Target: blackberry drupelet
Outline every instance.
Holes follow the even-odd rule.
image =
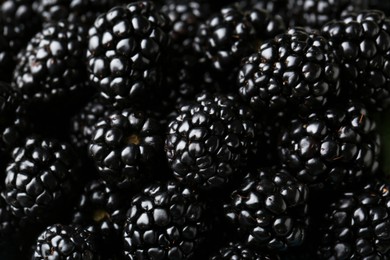
[[[27,138],[21,146],[15,148],[12,153],[12,158],[6,169],[5,186],[2,195],[7,203],[11,206],[13,214],[20,219],[23,226],[29,223],[42,224],[60,215],[68,210],[68,205],[72,204],[72,199],[78,191],[78,186],[82,178],[78,173],[78,161],[73,150],[69,145],[53,140],[43,138],[36,136],[32,136]]]
[[[249,248],[243,244],[239,242],[230,242],[225,246],[221,248],[208,259],[211,260],[276,260],[281,259],[276,255],[272,254],[265,251],[261,252],[256,251]]]
[[[163,133],[158,121],[146,113],[132,109],[115,110],[102,118],[95,124],[88,150],[88,154],[95,164],[101,177],[110,185],[137,188],[137,186],[151,178],[161,178],[164,173],[162,166],[164,158],[164,144]]]
[[[91,260],[100,259],[96,251],[96,246],[94,240],[94,235],[90,232],[77,225],[70,225],[54,224],[47,227],[37,238],[32,259],[36,260],[57,259]]]
[[[284,112],[286,109],[291,110],[309,110],[316,107],[321,107],[328,101],[329,97],[337,96],[339,91],[339,66],[335,63],[336,60],[326,39],[320,35],[314,32],[310,33],[298,27],[290,29],[286,32],[277,36],[273,39],[263,43],[257,51],[243,59],[238,76],[238,81],[239,93],[243,100],[255,110],[260,112],[269,111],[273,113]]]
[[[124,250],[126,259],[189,259],[200,247],[208,230],[208,226],[204,219],[205,209],[204,203],[199,200],[197,193],[184,186],[177,182],[171,181],[161,183],[154,183],[149,185],[139,194],[133,197],[130,207],[127,213],[128,217],[124,227],[123,240],[124,238]]]
[[[372,109],[378,110],[382,110],[389,106],[390,102],[390,59],[389,55],[390,47],[390,19],[386,17],[384,13],[378,10],[367,10],[355,13],[351,13],[342,17],[340,20],[331,21],[322,27],[322,34],[329,42],[334,52],[341,71],[340,77],[342,86],[341,90],[345,97],[353,97],[359,99]]]
[[[240,168],[245,166],[246,160],[251,154],[254,154],[257,147],[257,141],[261,138],[260,133],[260,125],[256,123],[254,115],[250,109],[242,105],[238,96],[221,94],[212,94],[204,92],[197,96],[195,101],[181,107],[177,117],[168,125],[168,134],[165,141],[165,148],[166,154],[175,178],[197,188],[208,190],[216,188],[221,188],[227,185],[231,178],[239,174]]]
[[[121,106],[137,104],[146,106],[152,102],[153,96],[162,91],[160,90],[162,62],[164,59],[164,54],[170,43],[170,38],[168,32],[170,29],[170,20],[156,8],[152,1],[136,1],[125,6],[116,6],[96,19],[94,24],[89,31],[89,40],[87,56],[88,61],[89,77],[92,82],[97,86],[102,96],[116,106]]]
[[[224,204],[224,211],[227,218],[238,232],[240,238],[244,244],[251,248],[258,249],[268,249],[275,252],[282,251],[302,245],[305,240],[309,223],[308,204],[308,190],[307,186],[293,177],[289,171],[283,168],[277,167],[265,168],[249,173],[245,176],[238,189],[234,190],[231,195],[231,201]]]
[[[40,30],[41,22],[37,14],[32,9],[32,0],[6,0],[0,2],[0,81],[12,82],[12,73],[16,63],[16,57],[18,53],[25,45],[34,34]]]
[[[341,105],[333,105],[317,111],[314,111],[308,115],[296,115],[292,117],[290,123],[285,129],[281,131],[279,141],[279,153],[281,162],[285,164],[298,179],[316,190],[330,189],[333,190],[341,189],[352,186],[371,178],[377,173],[379,165],[378,160],[380,149],[380,138],[377,130],[375,121],[368,112],[364,105],[358,102],[351,101]]]
[[[376,180],[366,185],[363,188],[344,193],[327,209],[327,213],[322,218],[322,226],[319,232],[317,255],[318,259],[388,259],[390,256],[389,250],[390,246],[389,238],[390,220],[390,212],[389,210],[390,196],[389,192],[390,188],[388,181]]]
[[[339,0],[335,1],[323,0],[288,0],[289,20],[289,26],[292,27],[300,26],[305,27],[311,29],[320,29],[323,25],[332,20],[337,19],[346,14],[353,11],[359,11],[367,9],[369,0]]]
[[[235,4],[239,4],[240,5],[244,8],[249,8],[253,7],[263,9],[269,12],[270,14],[275,15],[279,15],[283,20],[286,26],[287,25],[289,24],[289,18],[290,20],[288,13],[289,12],[288,7],[288,0],[244,0],[242,1],[236,1]]]
[[[24,100],[43,101],[47,101],[56,97],[65,96],[84,87],[84,82],[86,78],[86,67],[81,57],[85,56],[86,42],[86,31],[85,27],[78,24],[63,21],[61,22],[48,24],[30,40],[25,49],[18,54],[18,62],[15,69],[13,87],[21,92]]]
[[[281,17],[272,15],[265,10],[254,8],[244,9],[237,5],[233,4],[222,8],[219,12],[212,15],[204,22],[199,27],[194,43],[194,47],[201,57],[202,68],[208,73],[209,81],[213,82],[217,82],[222,91],[228,91],[232,89],[235,83],[239,65],[242,58],[254,52],[262,41],[272,38],[285,30],[285,26]]]

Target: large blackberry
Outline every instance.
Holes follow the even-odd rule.
[[[59,224],[55,224],[47,227],[37,238],[32,259],[36,260],[57,259],[91,260],[100,259],[96,251],[96,247],[93,234],[79,226],[76,225],[70,226]]]
[[[3,81],[11,82],[12,78],[12,74],[16,61],[17,54],[25,45],[34,34],[40,30],[41,23],[39,18],[36,13],[32,9],[32,0],[7,0],[0,2],[0,80]]]
[[[236,81],[237,69],[242,58],[254,52],[257,48],[261,41],[272,38],[285,30],[285,26],[281,17],[272,15],[265,10],[254,8],[244,9],[238,5],[230,5],[223,8],[218,12],[210,16],[205,22],[201,24],[194,40],[194,48],[201,56],[200,62],[202,62],[203,69],[208,72],[208,76],[210,77],[212,82],[217,81],[223,91],[229,90]]]
[[[294,175],[301,181],[306,183],[314,189],[338,189],[359,183],[375,175],[378,169],[378,158],[380,150],[380,139],[374,120],[363,105],[357,102],[350,101],[342,105],[335,105],[326,107],[318,111],[314,111],[308,115],[297,115],[292,117],[290,122],[285,129],[281,131],[278,148],[281,161],[289,167]]]
[[[254,115],[250,109],[242,105],[238,97],[233,95],[215,94],[204,92],[196,96],[196,101],[182,106],[176,118],[170,122],[168,132],[165,143],[165,148],[168,160],[176,178],[189,184],[206,190],[224,186],[228,183],[231,177],[239,174],[240,167],[244,166],[249,155],[253,153],[257,146],[257,140],[261,138],[259,135],[259,127],[254,118]]]
[[[205,207],[203,203],[198,198],[197,193],[181,185],[178,182],[170,181],[166,183],[156,183],[148,185],[140,194],[133,197],[128,213],[128,218],[124,227],[124,248],[126,259],[189,259],[200,246],[207,232],[208,226],[204,221]]]
[[[37,136],[33,136],[26,139],[24,143],[20,146],[15,148],[12,153],[12,158],[6,169],[5,186],[2,194],[6,201],[11,207],[13,214],[22,220],[23,224],[31,222],[40,224],[50,220],[60,212],[64,212],[72,201],[71,199],[77,191],[77,182],[83,179],[77,175],[78,165],[76,155],[71,147],[55,140],[48,140]]]
[[[289,248],[296,247],[302,245],[305,239],[309,223],[308,204],[308,189],[306,185],[300,182],[294,177],[284,168],[273,167],[271,168],[266,168],[251,172],[245,176],[239,188],[233,191],[231,195],[231,201],[224,205],[225,214],[228,219],[238,231],[240,238],[247,246],[259,249],[264,248],[276,251],[283,251]]]
[[[390,247],[389,233],[390,225],[390,212],[389,208],[390,198],[390,186],[388,182],[379,180],[368,184],[362,189],[356,189],[351,192],[346,192],[339,197],[327,210],[321,221],[322,226],[319,232],[317,255],[318,259],[389,259],[390,255],[389,249]]]
[[[146,113],[132,109],[126,109],[118,111],[114,111],[102,118],[95,124],[88,150],[90,156],[96,165],[101,177],[111,185],[136,188],[136,186],[152,177],[158,177],[157,172],[162,175],[163,171],[161,167],[164,156],[164,143],[162,130],[157,120],[151,117]]]
[[[213,260],[276,260],[280,259],[277,255],[271,254],[265,251],[263,252],[259,252],[250,248],[247,247],[243,244],[239,242],[230,242],[225,246],[221,248],[208,259]]]
[[[366,10],[355,13],[351,13],[342,17],[340,20],[331,21],[322,27],[322,34],[326,37],[334,52],[341,69],[340,79],[341,78],[342,93],[348,97],[354,97],[361,100],[374,109],[381,110],[390,105],[390,76],[389,72],[390,68],[390,19],[386,17],[384,13],[378,10]]]
[[[86,46],[86,32],[84,27],[77,24],[64,21],[62,22],[48,24],[30,40],[26,48],[18,54],[18,62],[14,74],[14,88],[19,90],[22,94],[24,99],[29,100],[49,100],[56,97],[68,94],[72,91],[78,90],[84,86],[86,67],[82,60]]]
[[[168,18],[163,14],[158,11],[153,2],[147,1],[136,1],[125,6],[117,6],[105,13],[99,16],[89,31],[89,42],[87,55],[90,80],[97,85],[102,96],[114,105],[121,105],[138,103],[143,105],[152,99],[153,95],[160,91],[161,71],[161,63],[163,59],[163,55],[170,42],[170,38],[168,32],[170,29],[170,23]]]
[[[257,111],[264,112],[262,111],[282,112],[287,109],[292,109],[309,110],[314,107],[320,107],[325,104],[330,96],[337,95],[339,90],[339,69],[331,49],[326,39],[314,32],[308,33],[302,28],[297,27],[289,30],[262,44],[258,51],[243,59],[238,77],[238,86],[241,97]]]

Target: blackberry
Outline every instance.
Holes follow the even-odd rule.
[[[21,146],[15,148],[12,153],[12,158],[8,165],[6,170],[5,185],[2,195],[11,207],[13,214],[20,219],[22,225],[29,223],[43,224],[52,220],[58,213],[68,209],[68,205],[72,203],[72,194],[77,193],[77,184],[82,178],[77,176],[78,164],[77,159],[73,150],[69,145],[61,143],[55,140],[46,139],[36,136],[32,136],[27,138]]]
[[[321,221],[322,226],[319,232],[317,255],[318,259],[387,259],[390,257],[389,252],[390,245],[389,240],[390,214],[389,210],[390,196],[389,192],[390,186],[387,181],[377,180],[366,185],[361,189],[357,189],[343,193],[327,210]]]
[[[310,110],[314,107],[321,107],[328,101],[329,97],[337,96],[339,91],[339,66],[335,64],[336,60],[326,39],[317,33],[308,33],[302,28],[299,27],[290,29],[286,32],[277,36],[273,39],[265,42],[259,47],[258,51],[244,58],[242,62],[238,76],[238,81],[239,93],[243,100],[258,112],[268,111],[275,113],[284,111],[288,109]]]
[[[358,102],[350,101],[342,105],[332,105],[318,111],[314,111],[308,115],[297,115],[292,117],[290,123],[280,132],[279,144],[278,148],[281,162],[285,164],[299,180],[307,184],[312,188],[316,190],[329,189],[335,190],[355,185],[376,175],[379,165],[378,160],[380,149],[380,138],[377,130],[375,121],[368,112],[364,105]]]
[[[246,175],[238,188],[231,193],[231,201],[224,204],[224,211],[227,218],[237,230],[242,242],[249,247],[258,249],[262,248],[274,251],[284,251],[288,249],[302,245],[305,240],[309,223],[308,204],[308,189],[306,185],[300,182],[294,177],[286,169],[278,167],[271,167],[257,170]]]
[[[170,38],[168,32],[170,29],[170,21],[165,15],[158,11],[153,2],[145,1],[136,1],[125,6],[117,6],[99,16],[89,31],[89,40],[87,56],[88,64],[89,78],[98,88],[102,97],[106,99],[114,105],[119,106],[124,106],[130,104],[143,104],[150,103],[153,96],[160,91],[161,75],[161,62],[164,60],[163,55],[170,43]]]
[[[93,234],[77,225],[71,226],[59,224],[54,224],[47,227],[37,238],[32,258],[37,260],[52,259],[67,259],[88,260],[99,259],[96,251],[96,247]]]
[[[225,246],[221,248],[208,259],[213,260],[224,260],[222,259],[229,260],[276,260],[280,259],[279,257],[274,255],[267,252],[258,252],[247,247],[243,244],[238,242],[230,242]]]
[[[161,163],[164,156],[163,144],[164,144],[161,128],[158,121],[151,117],[146,113],[132,109],[125,109],[118,111],[114,111],[102,118],[95,124],[88,150],[88,154],[95,164],[102,178],[111,185],[136,188],[141,183],[151,178],[152,176],[157,177],[156,171],[162,173]]]
[[[214,94],[203,92],[196,97],[196,101],[190,103],[182,106],[176,118],[170,122],[168,132],[165,143],[165,148],[166,154],[174,175],[179,180],[185,182],[192,186],[206,190],[223,187],[229,182],[232,177],[239,174],[240,167],[245,166],[245,163],[250,154],[254,154],[257,146],[257,141],[260,137],[260,126],[255,122],[254,115],[250,109],[242,105],[238,97],[234,95]]]
[[[250,8],[251,6],[257,8],[263,9],[269,12],[270,14],[275,15],[279,15],[283,20],[286,26],[289,24],[288,5],[288,0],[245,0],[243,1],[236,1],[235,4],[239,4],[240,5],[244,8]]]
[[[301,26],[306,27],[312,29],[319,29],[326,23],[335,19],[339,19],[343,15],[353,11],[359,11],[367,9],[368,5],[368,0],[341,0],[337,1],[319,0],[289,0],[288,7],[290,11],[289,16],[289,26],[293,27],[297,26]]]
[[[125,224],[123,236],[124,242],[125,259],[189,259],[200,246],[207,232],[208,227],[204,220],[205,209],[204,203],[198,200],[197,193],[173,181],[169,181],[166,183],[156,183],[148,185],[141,193],[133,197],[130,207],[127,213],[128,217]]]
[[[10,82],[12,81],[12,73],[16,63],[16,57],[18,53],[25,45],[34,34],[40,30],[41,23],[37,15],[32,8],[32,0],[8,0],[0,2],[0,76],[0,80]]]
[[[340,76],[342,84],[341,92],[346,96],[359,99],[366,104],[372,109],[378,110],[382,110],[389,106],[390,102],[390,74],[388,73],[390,64],[389,49],[390,51],[390,19],[386,17],[382,11],[376,10],[366,10],[360,12],[348,14],[337,20],[328,23],[322,27],[322,35],[327,39],[335,54],[337,61],[340,66],[341,72]]]
[[[18,54],[18,62],[15,69],[14,76],[14,88],[19,90],[25,100],[47,101],[55,97],[63,96],[80,89],[84,86],[86,68],[83,64],[83,59],[80,59],[84,54],[86,43],[85,27],[64,21],[62,22],[48,24],[29,41],[26,48]]]
[[[205,22],[201,24],[194,40],[194,48],[201,56],[200,62],[202,62],[203,69],[209,72],[207,77],[210,77],[212,82],[219,82],[222,92],[231,89],[236,81],[237,69],[242,58],[254,52],[257,48],[260,42],[272,38],[286,29],[283,20],[278,16],[274,16],[262,9],[253,8],[243,9],[238,5],[230,5],[223,8],[218,12],[210,16]]]

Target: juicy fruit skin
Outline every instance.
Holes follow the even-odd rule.
[[[238,242],[230,242],[225,246],[220,249],[209,258],[211,260],[220,260],[227,259],[234,260],[232,259],[247,260],[277,260],[281,259],[277,256],[270,254],[266,252],[258,252],[247,247],[243,244]]]
[[[321,190],[326,189],[337,190],[356,185],[363,182],[377,174],[379,166],[378,158],[381,147],[381,141],[377,130],[375,121],[365,107],[365,106],[358,102],[350,101],[343,105],[326,107],[322,110],[305,115],[296,115],[291,118],[291,122],[280,134],[278,150],[281,162],[285,164],[299,180],[309,185],[312,189]]]
[[[273,113],[282,112],[287,109],[311,110],[310,109],[323,106],[327,102],[330,97],[338,95],[339,89],[339,67],[335,62],[335,58],[329,45],[325,38],[314,32],[309,33],[302,28],[297,27],[290,29],[286,32],[277,36],[272,40],[266,41],[259,47],[258,51],[247,57],[243,58],[238,76],[238,91],[243,100],[255,110],[260,112],[265,111],[269,111]]]
[[[201,244],[207,231],[207,226],[204,220],[205,209],[196,192],[174,181],[168,181],[167,183],[153,184],[148,185],[141,193],[133,197],[127,216],[123,234],[124,244],[125,259],[187,259],[191,257]]]
[[[168,134],[165,141],[165,149],[167,157],[173,171],[175,178],[197,188],[207,190],[224,187],[229,182],[231,177],[238,174],[248,156],[252,153],[256,146],[259,133],[259,125],[255,122],[253,113],[249,108],[240,105],[240,101],[238,97],[233,95],[215,94],[215,95],[204,92],[198,95],[195,102],[186,106],[182,106],[176,118],[168,125]]]

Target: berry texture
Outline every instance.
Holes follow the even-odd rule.
[[[79,58],[84,56],[86,42],[85,33],[85,27],[64,21],[63,22],[48,24],[30,40],[25,49],[18,54],[18,62],[15,69],[13,87],[22,93],[23,99],[28,100],[47,101],[53,98],[65,95],[82,87],[85,79],[85,72],[86,68],[83,60]]]
[[[238,189],[234,190],[231,196],[231,201],[224,205],[225,214],[227,218],[237,230],[243,243],[249,247],[258,248],[264,248],[276,251],[282,251],[302,245],[305,240],[309,221],[307,198],[308,198],[308,189],[306,185],[300,182],[286,170],[282,168],[265,168],[246,175]]]
[[[264,251],[265,252],[258,252],[247,247],[241,243],[237,242],[231,242],[225,246],[219,249],[218,252],[214,253],[215,254],[210,257],[210,260],[231,260],[235,259],[240,260],[279,260],[279,257],[268,253]]]
[[[183,181],[192,186],[207,190],[224,186],[229,182],[232,175],[239,174],[240,167],[244,166],[245,160],[253,151],[256,147],[259,133],[259,125],[255,122],[253,113],[249,108],[242,106],[238,97],[233,95],[215,94],[215,95],[205,92],[196,96],[196,101],[187,105],[182,106],[178,116],[168,126],[168,133],[165,143],[165,148],[168,160],[175,176],[178,180]]]
[[[120,106],[131,103],[136,103],[140,104],[140,101],[150,101],[151,96],[160,90],[161,76],[161,63],[163,59],[163,54],[170,44],[170,38],[168,32],[170,29],[170,23],[168,18],[163,14],[158,11],[153,2],[145,1],[137,1],[127,5],[127,7],[121,6],[116,6],[98,17],[89,31],[89,40],[87,56],[88,61],[89,77],[91,81],[97,86],[102,96],[114,105]]]
[[[124,231],[124,243],[126,259],[187,259],[191,257],[201,244],[207,231],[207,226],[204,220],[204,204],[198,199],[198,195],[193,191],[183,186],[176,182],[170,181],[166,183],[152,184],[147,186],[140,194],[133,197],[128,213],[128,218],[125,224]]]
[[[314,107],[320,107],[326,103],[330,96],[338,95],[339,89],[339,68],[337,64],[331,48],[325,38],[316,33],[308,33],[302,28],[297,27],[289,30],[262,44],[256,52],[243,59],[238,76],[238,82],[239,92],[244,101],[257,111],[283,112],[286,108],[290,109],[309,110]]]
[[[41,233],[37,239],[33,256],[33,259],[37,260],[56,259],[92,260],[98,259],[98,255],[95,252],[95,247],[93,234],[79,226],[70,226],[58,224],[50,225]]]
[[[301,181],[308,184],[312,189],[338,189],[357,184],[376,175],[379,165],[378,160],[381,144],[375,121],[368,112],[364,105],[352,101],[340,106],[332,106],[316,112],[313,112],[306,116],[301,116],[297,115],[291,118],[291,122],[285,129],[281,131],[278,148],[281,161],[289,167],[294,175]]]

